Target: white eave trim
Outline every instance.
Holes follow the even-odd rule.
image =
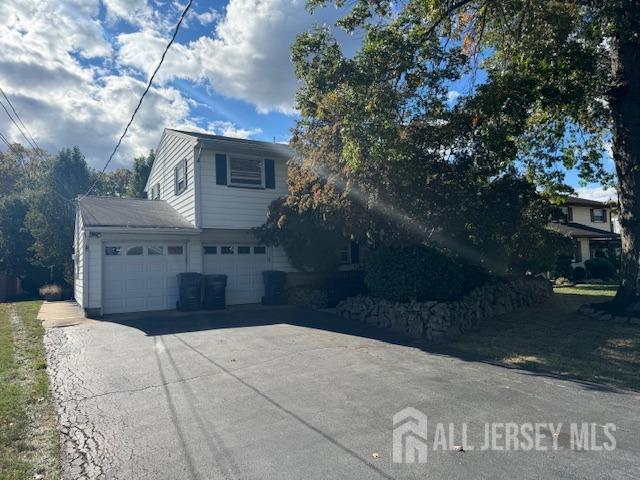
[[[188,228],[163,228],[141,227],[111,227],[85,226],[85,231],[100,233],[113,233],[146,234],[184,235],[198,235],[202,233],[202,229]]]

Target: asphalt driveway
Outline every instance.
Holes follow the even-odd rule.
[[[283,308],[206,314],[153,314],[84,322],[62,328],[49,328],[46,337],[51,378],[61,423],[66,478],[179,479],[245,479],[510,478],[588,478],[635,479],[640,477],[640,395],[454,357],[325,313]],[[392,457],[393,415],[406,407],[414,407],[428,416],[428,463],[394,463]],[[542,425],[540,444],[546,451],[483,450],[485,425],[497,422],[563,424],[556,435]],[[614,423],[615,450],[580,451],[571,448],[570,422],[592,423],[594,447],[606,443],[605,426]],[[496,447],[506,446],[499,424],[493,437]],[[434,448],[441,433],[446,432],[447,448]],[[463,423],[467,430],[466,450],[460,451]],[[449,435],[449,423],[453,423],[453,435]],[[439,421],[446,425],[438,432]]]

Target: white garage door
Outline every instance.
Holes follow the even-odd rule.
[[[265,246],[257,245],[228,244],[224,245],[208,245],[203,247],[203,269],[205,274],[224,274],[228,276],[226,292],[226,301],[228,305],[238,304],[259,303],[264,293],[262,272],[269,269],[267,251]]]
[[[104,314],[174,309],[178,298],[178,290],[176,274],[186,271],[186,246],[182,243],[161,244],[141,243],[111,243],[103,245],[103,310]]]

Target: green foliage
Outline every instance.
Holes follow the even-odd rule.
[[[389,248],[381,247],[374,250],[367,256],[365,281],[372,295],[394,301],[407,301],[414,298],[420,301],[439,301],[456,299],[462,295],[464,282],[462,270],[459,264],[442,252],[433,248],[424,246],[414,246],[401,248]]]
[[[597,257],[592,259],[586,260],[584,263],[587,271],[592,278],[604,279],[613,278],[615,275],[615,269],[614,265],[605,258]]]
[[[571,278],[572,274],[572,267],[571,265],[573,261],[573,256],[566,254],[557,255],[556,264],[554,271],[556,275],[567,278]]]
[[[290,182],[290,188],[296,193],[288,197],[275,200],[270,206],[267,220],[264,225],[253,230],[260,242],[269,245],[282,245],[292,265],[301,271],[318,271],[325,272],[335,270],[340,263],[339,250],[348,244],[348,239],[343,236],[342,217],[336,214],[333,209],[338,207],[329,203],[309,208],[320,196],[320,190],[324,187],[317,177],[298,169],[295,165],[291,165],[290,181],[295,178],[296,182]]]
[[[91,182],[91,174],[83,156],[78,147],[72,149],[63,149],[51,162],[50,168],[42,178],[38,188],[29,197],[29,211],[26,218],[25,224],[34,240],[32,247],[33,256],[32,263],[43,267],[58,266],[62,269],[55,272],[60,276],[52,279],[58,281],[63,280],[70,284],[73,277],[73,268],[72,261],[75,215],[75,205],[67,199],[73,199],[79,194],[86,192]]]
[[[585,280],[586,278],[587,273],[584,267],[579,266],[574,268],[573,267],[571,278],[576,282]]]
[[[24,226],[24,222],[28,211],[28,204],[26,200],[14,194],[14,195],[0,199],[0,272],[18,276],[26,275],[29,264],[30,252],[30,248],[33,242],[33,238]]]
[[[139,198],[146,198],[145,188],[155,157],[155,153],[152,149],[148,155],[134,158],[133,170],[129,178],[126,192],[128,197]]]
[[[95,175],[98,181],[92,192],[95,195],[119,197],[128,196],[128,189],[132,176],[132,172],[124,167],[110,172],[96,172]]]

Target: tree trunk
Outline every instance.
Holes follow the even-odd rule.
[[[611,45],[611,86],[609,94],[609,101],[612,117],[613,157],[619,182],[619,201],[622,248],[621,285],[614,301],[616,308],[621,311],[640,311],[640,1],[620,2],[628,7],[620,10],[616,24],[618,31]]]

